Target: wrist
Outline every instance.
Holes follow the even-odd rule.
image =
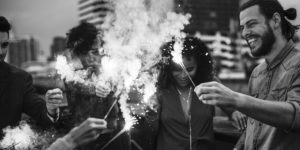
[[[234,109],[238,109],[242,108],[245,104],[246,100],[245,102],[245,95],[241,93],[236,92],[235,97],[234,95],[235,102]]]
[[[76,143],[72,137],[73,136],[71,136],[69,134],[65,135],[62,139],[66,144],[66,146],[67,144],[69,148],[73,149],[77,146]]]

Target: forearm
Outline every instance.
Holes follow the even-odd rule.
[[[294,111],[295,111],[293,107],[290,103],[285,102],[271,101],[258,99],[247,95],[241,94],[239,94],[239,96],[235,98],[237,102],[236,109],[250,117],[254,119],[262,122],[266,124],[280,128],[286,129],[290,129],[293,121]]]

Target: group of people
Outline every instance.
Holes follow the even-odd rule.
[[[191,149],[211,150],[215,149],[213,127],[214,107],[218,106],[225,110],[236,123],[239,129],[245,129],[235,147],[238,150],[268,149],[273,150],[295,150],[300,148],[300,84],[300,50],[296,48],[293,39],[295,33],[298,27],[291,24],[287,19],[292,20],[296,19],[296,9],[284,10],[281,4],[276,0],[250,0],[241,5],[239,17],[242,36],[247,42],[254,57],[265,58],[264,62],[258,65],[251,74],[249,84],[249,95],[236,92],[221,84],[215,76],[213,69],[213,62],[209,50],[203,42],[196,38],[188,36],[183,40],[182,61],[184,68],[172,60],[172,52],[174,48],[175,41],[166,42],[161,48],[162,62],[159,66],[160,71],[157,84],[157,92],[151,97],[150,108],[156,112],[147,115],[153,115],[146,118],[152,118],[149,122],[154,123],[157,128],[155,135],[155,150],[182,150]],[[65,91],[67,96],[69,109],[71,113],[69,131],[65,136],[56,140],[48,149],[53,150],[66,149],[101,149],[123,126],[121,115],[117,104],[105,120],[103,119],[114,100],[112,88],[107,88],[100,84],[81,84],[77,82],[65,82]],[[56,89],[46,91],[45,100],[38,97],[33,88],[31,75],[8,64],[4,60],[9,44],[9,31],[11,27],[5,17],[0,17],[0,126],[0,130],[8,126],[16,126],[20,120],[23,112],[31,116],[44,126],[53,124],[60,121],[59,108],[62,98],[62,90]],[[98,51],[103,43],[97,29],[89,23],[83,23],[71,29],[67,38],[67,55],[70,61],[78,62],[77,70],[90,70],[85,79],[88,83],[93,76],[98,76],[102,54]],[[122,137],[115,143],[110,145],[106,149],[130,149],[127,137]]]

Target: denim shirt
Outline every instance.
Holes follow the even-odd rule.
[[[279,128],[265,124],[252,118],[248,118],[244,145],[245,150],[293,150],[300,149],[300,67],[300,50],[295,48],[295,44],[291,41],[289,41],[279,54],[272,60],[268,62],[265,62],[256,67],[252,74],[250,78],[249,85],[249,92],[251,96],[264,100],[273,101],[279,101],[288,103],[292,105],[294,109],[293,119],[289,129]]]

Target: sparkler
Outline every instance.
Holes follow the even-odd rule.
[[[117,103],[117,99],[116,101],[115,99],[113,103],[104,117],[104,120],[106,120],[106,119],[113,108],[116,104]]]
[[[116,139],[125,132],[131,130],[129,129],[133,126],[132,125],[136,123],[136,120],[135,119],[131,119],[131,120],[126,122],[124,128],[119,132],[109,141],[103,146],[101,150],[103,150],[109,145]]]
[[[193,86],[193,87],[197,87],[196,86],[188,72],[182,61],[182,56],[181,52],[183,48],[182,46],[182,42],[178,41],[176,41],[174,45],[174,51],[172,51],[173,61],[181,66],[181,67],[188,77],[191,82]]]

